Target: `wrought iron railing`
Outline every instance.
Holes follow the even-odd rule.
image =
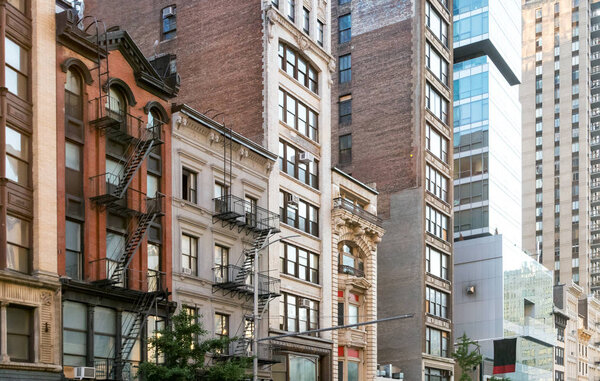
[[[259,207],[249,201],[239,197],[231,195],[226,195],[214,199],[214,217],[234,224],[241,227],[246,227],[252,230],[258,231],[262,231],[270,229],[275,230],[279,230],[279,214],[271,212],[264,208]]]
[[[364,270],[358,269],[351,266],[340,264],[338,266],[338,272],[344,274],[352,275],[358,277],[365,277],[365,275]]]
[[[348,211],[366,220],[379,226],[382,226],[383,223],[381,218],[365,210],[358,205],[349,200],[342,197],[334,198],[334,203],[333,207],[343,209]]]
[[[233,265],[224,265],[213,268],[214,280],[214,285],[221,288],[231,290],[235,289],[235,290],[249,294],[254,294],[253,273],[248,269]],[[264,274],[258,274],[258,292],[259,296],[278,295],[280,294],[280,286],[281,282],[279,279],[268,276]]]

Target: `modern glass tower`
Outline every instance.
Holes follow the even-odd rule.
[[[520,45],[514,43],[521,38],[520,11],[520,1],[478,0],[454,0],[454,169],[454,204],[455,208],[454,235],[455,240],[467,239],[500,233],[518,247],[521,247],[521,197],[520,193],[521,173],[521,108],[518,98],[518,84],[520,80]]]

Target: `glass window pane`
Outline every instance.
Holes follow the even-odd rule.
[[[27,73],[28,62],[27,51],[10,39],[5,36],[5,56],[6,64],[19,71],[22,73]]]
[[[64,353],[81,355],[84,356],[86,355],[86,332],[77,332],[65,330],[63,333],[63,349]]]
[[[289,355],[289,380],[306,381],[317,381],[317,374],[316,376],[317,368],[316,359],[296,356]]]
[[[112,335],[116,335],[116,311],[108,308],[100,307],[94,307],[94,332],[99,333],[103,333]]]
[[[114,352],[113,348],[115,344],[115,337],[113,336],[98,335],[94,335],[94,357],[109,358],[114,356]]]
[[[158,245],[152,244],[149,243],[147,247],[148,249],[148,269],[150,270],[159,271],[160,269],[160,250]]]
[[[7,233],[7,242],[15,244],[25,247],[29,247],[29,223],[13,216],[7,215],[6,219]]]
[[[29,138],[17,131],[7,126],[5,130],[6,138],[6,152],[11,155],[26,161],[30,160],[29,159]]]
[[[27,187],[28,183],[28,167],[27,163],[10,156],[6,154],[6,178],[10,180],[18,183]]]
[[[69,142],[65,142],[65,164],[67,168],[77,171],[81,171],[81,165],[80,161],[81,155],[81,147],[78,145]]]
[[[147,197],[152,198],[156,197],[157,194],[159,190],[159,178],[156,176],[148,174],[147,177]]]
[[[87,330],[87,306],[82,303],[78,303],[67,301],[63,302],[63,324],[64,328],[69,328],[83,330]]]
[[[358,371],[359,369],[359,364],[355,362],[350,361],[349,360],[347,364],[348,370],[348,381],[358,381],[359,379]]]
[[[7,348],[8,354],[12,361],[25,360],[25,361],[29,360],[29,338],[30,337],[26,336],[7,334]]]

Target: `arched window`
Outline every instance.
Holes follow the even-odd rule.
[[[65,96],[65,196],[67,205],[65,219],[65,250],[66,256],[65,271],[66,275],[74,279],[82,279],[83,275],[83,200],[83,102],[83,79],[78,70],[71,68],[66,71]]]
[[[347,244],[342,244],[340,252],[340,260],[339,258],[340,267],[339,272],[356,276],[364,277],[364,262],[360,257],[357,249],[354,247]]]
[[[315,67],[310,64],[302,55],[284,43],[280,42],[279,45],[279,67],[289,75],[294,78],[304,86],[316,94],[318,94],[318,72]]]
[[[69,116],[80,120],[83,119],[82,83],[82,80],[80,75],[72,69],[67,70],[65,89],[65,113]]]
[[[111,113],[118,118],[123,116],[126,112],[127,104],[123,93],[113,86],[109,87],[109,94],[107,98],[106,109]]]

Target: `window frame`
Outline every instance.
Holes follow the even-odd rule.
[[[290,206],[288,202],[288,196],[293,194],[280,189],[280,203],[279,207],[280,211],[280,221],[285,224],[305,232],[318,238],[319,236],[319,208],[299,198],[298,206]],[[304,204],[304,229],[300,227],[300,220],[302,211],[300,207]],[[291,214],[295,215],[294,219],[288,218]],[[310,218],[311,216],[316,217],[316,221]]]
[[[425,172],[426,170],[426,189],[427,191],[446,203],[448,203],[448,185],[450,180],[441,172],[428,163],[427,162]]]
[[[339,136],[338,141],[338,160],[340,164],[347,164],[352,162],[352,134],[350,133]],[[343,140],[350,143],[342,145]]]
[[[319,263],[320,259],[318,254],[284,241],[282,241],[283,246],[280,252],[280,272],[287,275],[315,284],[319,284]],[[306,266],[300,264],[300,251],[306,252]],[[295,260],[291,260],[289,254],[291,247],[295,253]],[[315,258],[316,267],[313,267],[313,258]],[[304,268],[304,277],[301,276],[302,268]],[[293,268],[292,272],[289,271],[291,267]]]
[[[319,94],[318,83],[319,72],[315,66],[311,64],[306,57],[288,44],[280,41],[278,47],[279,69],[295,79],[296,81],[315,94]],[[299,70],[300,62],[305,66],[306,73]],[[289,55],[294,54],[293,65],[289,60]],[[300,74],[304,75],[304,80],[300,81]],[[287,70],[289,70],[288,66],[292,66],[291,73]]]
[[[195,236],[189,234],[183,231],[180,238],[181,242],[181,264],[182,270],[185,268],[190,268],[192,276],[198,276],[198,245],[199,239]],[[183,236],[188,238],[190,243],[188,248],[190,253],[184,253]],[[188,258],[187,263],[188,261],[189,267],[184,266],[184,258]]]
[[[351,41],[351,28],[352,24],[351,19],[351,12],[345,14],[338,17],[338,43],[341,44],[347,43]]]
[[[427,286],[426,289],[426,313],[444,319],[449,319],[449,315],[448,311],[449,303],[448,305],[449,294],[433,287]]]
[[[299,181],[315,189],[319,190],[319,161],[315,159],[311,162],[306,164],[299,161],[299,155],[302,151],[281,138],[278,147],[279,147],[278,160],[280,170],[288,175],[293,177]],[[288,156],[290,150],[294,152],[293,163]],[[301,171],[304,171],[304,181],[301,177]],[[304,165],[304,170],[299,166]]]
[[[311,140],[318,143],[319,135],[319,114],[311,108],[298,100],[298,99],[288,93],[284,90],[280,88],[279,91],[279,120],[300,133],[301,134]],[[290,112],[288,109],[288,99],[294,100],[294,105],[293,124],[289,124],[292,122],[288,120],[288,115]],[[300,105],[306,109],[305,120],[302,120],[299,115]],[[305,133],[299,129],[299,121],[305,122],[306,133]],[[313,119],[314,125],[311,125],[311,118]],[[280,102],[283,98],[283,104]]]
[[[35,309],[15,304],[9,304],[6,308],[6,317],[7,321],[5,322],[6,326],[7,354],[8,354],[10,362],[27,362],[29,363],[34,362],[35,353],[34,342],[35,331],[34,318]],[[29,320],[27,325],[28,333],[11,333],[11,328],[8,320],[10,310],[17,310],[26,311]],[[8,336],[14,336],[25,337],[28,343],[27,350],[28,358],[13,358],[9,353],[9,346],[10,340],[8,340]]]
[[[338,80],[340,84],[346,83],[350,83],[352,80],[352,74],[351,53],[339,56],[338,60],[339,74]],[[342,66],[342,63],[347,61],[348,65],[346,66]]]
[[[307,330],[319,329],[319,301],[314,300],[302,297],[285,292],[282,292],[280,298],[280,313],[279,328],[284,331],[289,332],[303,332],[306,330],[301,330],[300,309],[306,309],[306,326]],[[299,299],[307,299],[312,306],[307,307],[299,307]],[[289,313],[290,306],[293,306],[294,310],[294,315],[292,318]],[[319,337],[319,333],[312,333],[308,336]],[[293,329],[290,329],[290,322],[293,321],[294,325]],[[288,299],[293,298],[294,302],[290,303]],[[311,318],[314,317],[315,321]]]
[[[177,9],[176,4],[172,4],[161,9],[161,40],[164,41],[171,40],[177,36],[177,18],[176,20],[177,14]],[[170,8],[174,9],[173,10],[173,14],[168,16],[164,16],[164,11]],[[165,22],[168,22],[169,29],[165,31]]]
[[[5,51],[3,52],[6,56],[6,50],[8,45],[7,41],[15,45],[19,48],[19,61],[23,57],[25,62],[21,63],[26,66],[24,72],[21,67],[19,69],[13,66],[5,59],[5,65],[4,69],[5,81],[6,83],[7,74],[7,70],[13,71],[17,77],[17,86],[16,93],[9,90],[10,93],[23,100],[28,101],[31,97],[30,81],[31,71],[31,51],[25,47],[15,39],[5,35],[4,38],[4,45]],[[25,80],[24,94],[19,94],[19,75]],[[8,83],[4,84],[8,86]]]
[[[303,15],[303,27],[302,25],[303,32],[307,34],[308,35],[310,35],[310,10],[303,6],[303,11],[302,9]]]
[[[447,215],[433,207],[427,204],[426,209],[426,232],[448,243],[450,234],[448,226],[450,219]]]
[[[197,199],[198,175],[198,173],[189,169],[185,167],[182,167],[182,180],[181,197],[185,200],[194,204],[197,204],[198,200]],[[187,182],[187,186],[185,185],[183,180],[186,175],[188,179]]]

